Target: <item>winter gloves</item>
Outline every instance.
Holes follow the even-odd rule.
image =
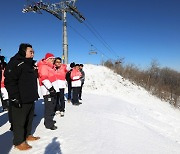
[[[13,106],[17,108],[21,108],[22,106],[22,102],[21,104],[20,100],[16,99],[11,99],[10,102]]]
[[[56,92],[54,88],[55,87],[51,87],[49,90],[50,96],[52,97],[56,96]]]

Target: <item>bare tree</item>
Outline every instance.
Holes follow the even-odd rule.
[[[150,67],[146,70],[140,70],[136,65],[132,64],[130,64],[124,65],[124,59],[119,59],[115,61],[109,60],[104,63],[106,67],[110,68],[123,77],[130,80],[132,82],[143,87],[156,96],[163,100],[168,101],[175,106],[179,106],[180,108],[180,104],[178,104],[178,100],[180,100],[180,73],[176,71],[166,67],[164,68],[160,68],[160,66],[157,60],[152,60]]]

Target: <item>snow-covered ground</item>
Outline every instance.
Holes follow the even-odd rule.
[[[82,104],[78,106],[74,106],[70,103],[66,103],[66,112],[64,118],[57,115],[54,118],[57,122],[58,129],[53,131],[46,129],[43,124],[43,114],[44,108],[42,98],[36,104],[36,111],[37,116],[34,118],[33,125],[33,132],[35,136],[41,136],[40,140],[28,143],[34,147],[30,150],[25,152],[21,152],[13,148],[12,143],[12,132],[9,131],[9,124],[7,114],[7,112],[0,113],[0,154],[4,154],[8,153],[13,154],[19,153],[38,154],[117,154],[180,154],[180,111],[171,107],[168,103],[160,101],[159,99],[151,95],[142,88],[137,86],[126,80],[122,79],[121,76],[114,73],[110,70],[102,66],[89,65],[85,65],[84,68],[86,75],[86,79],[83,91],[83,99]]]

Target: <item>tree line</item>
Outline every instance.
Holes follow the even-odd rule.
[[[156,60],[153,60],[150,65],[146,70],[143,70],[137,67],[136,65],[132,64],[125,64],[123,59],[112,61],[114,60],[108,60],[104,62],[104,66],[105,66],[111,69],[118,74],[120,74],[122,77],[127,79],[139,86],[142,86],[152,94],[158,97],[162,100],[169,102],[171,104],[176,107],[180,107],[180,72],[174,70],[170,68],[166,67],[161,68]]]

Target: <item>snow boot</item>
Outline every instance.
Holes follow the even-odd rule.
[[[31,146],[25,142],[22,143],[14,147],[17,149],[23,151],[24,150],[28,150],[32,148],[32,146]]]
[[[39,137],[34,137],[33,135],[29,135],[26,139],[26,141],[32,141],[39,140],[41,138]]]

